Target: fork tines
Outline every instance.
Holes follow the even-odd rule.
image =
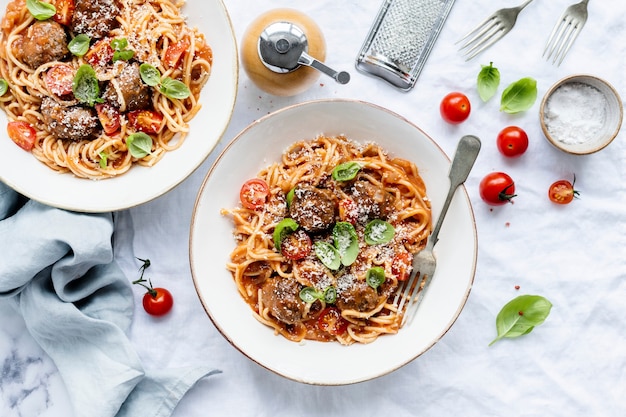
[[[553,29],[547,42],[542,56],[544,56],[548,61],[552,58],[552,64],[560,65],[580,32],[584,23],[564,13]]]
[[[503,37],[510,30],[503,26],[501,21],[494,14],[486,19],[457,42],[458,43],[465,41],[459,50],[463,52],[467,62]]]

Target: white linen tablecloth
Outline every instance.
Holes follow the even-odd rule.
[[[520,1],[457,0],[414,89],[406,93],[354,70],[354,60],[382,1],[225,0],[239,42],[247,26],[261,13],[279,7],[290,7],[306,13],[318,23],[327,41],[327,64],[335,69],[351,71],[352,81],[342,86],[324,76],[305,93],[289,98],[273,97],[255,87],[241,69],[238,98],[231,125],[210,158],[188,180],[158,200],[115,214],[115,256],[129,279],[136,279],[138,264],[134,257],[151,259],[150,277],[155,285],[168,287],[176,298],[172,313],[156,320],[143,312],[141,305],[142,289],[136,286],[135,316],[129,336],[143,362],[152,367],[177,367],[203,362],[217,364],[224,373],[199,382],[181,401],[173,416],[376,416],[626,416],[626,184],[626,145],[623,131],[607,149],[588,156],[571,156],[555,149],[544,138],[539,125],[539,103],[546,90],[561,77],[581,72],[605,78],[625,97],[626,1],[590,1],[587,24],[560,68],[541,59],[543,47],[561,12],[575,0],[535,1],[523,10],[512,33],[474,60],[465,63],[454,44],[469,29],[498,8],[516,6]],[[479,243],[478,262],[474,285],[464,310],[449,332],[432,349],[400,370],[368,382],[340,387],[309,386],[287,380],[251,362],[220,335],[204,312],[193,287],[188,261],[188,234],[195,196],[211,163],[228,141],[252,121],[287,105],[316,98],[350,98],[369,101],[393,110],[418,125],[451,156],[461,135],[474,134],[483,139],[482,151],[466,185],[473,204]],[[66,392],[55,367],[28,334],[19,316],[0,302],[0,414],[4,417],[39,416],[72,417]],[[495,317],[504,304],[521,293],[547,296],[554,306],[548,320],[528,335],[487,346],[495,336]],[[499,112],[499,95],[483,104],[476,93],[476,77],[482,65],[491,62],[501,71],[502,80],[498,95],[507,84],[529,75],[538,81],[539,98],[532,109],[514,116]],[[494,208],[481,202],[477,186],[483,175],[495,170],[508,172],[517,183],[516,203]],[[494,145],[497,133],[508,124],[524,128],[530,136],[529,150],[518,160],[505,160]],[[439,114],[439,100],[450,91],[462,91],[472,100],[472,114],[466,122],[455,126],[444,123]],[[548,201],[547,188],[554,181],[575,176],[580,198],[567,206],[557,206]]]

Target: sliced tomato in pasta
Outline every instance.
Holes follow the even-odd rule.
[[[87,62],[93,66],[105,67],[112,60],[114,55],[114,51],[111,45],[111,38],[103,38],[95,43],[88,51],[84,56],[84,58]]]
[[[169,44],[166,51],[164,62],[167,64],[168,68],[173,68],[177,66],[183,55],[191,46],[189,38],[186,36],[180,40],[176,42]]]
[[[391,263],[391,269],[392,273],[398,281],[402,281],[406,280],[409,276],[411,269],[412,264],[412,260],[411,255],[407,252],[401,252],[395,255]]]
[[[338,308],[334,307],[328,307],[321,312],[319,317],[317,323],[319,329],[332,335],[339,335],[344,334],[347,330],[349,323],[347,320],[342,317],[341,312]]]
[[[151,134],[149,133],[155,134],[160,132],[162,128],[163,116],[158,112],[151,110],[136,110],[128,113],[128,119],[129,123],[135,130]]]
[[[62,25],[69,26],[72,21],[73,16],[75,8],[75,4],[74,0],[52,0],[52,4],[55,6],[56,12],[54,16],[53,15],[53,20]]]
[[[66,96],[72,93],[72,88],[75,72],[73,67],[67,64],[57,64],[48,69],[45,76],[44,81],[49,91],[60,97]]]
[[[119,130],[121,125],[121,116],[119,110],[113,106],[105,103],[97,104],[96,103],[95,108],[100,122],[103,127],[104,132],[109,135],[113,134]]]
[[[240,191],[240,199],[243,206],[244,207],[251,210],[256,210],[262,208],[266,201],[269,194],[269,187],[266,182],[261,179],[255,178],[249,180],[244,183]]]
[[[36,132],[33,126],[29,123],[22,121],[13,121],[8,123],[7,127],[7,131],[8,135],[18,146],[27,151],[31,151],[33,149],[36,142]]]
[[[299,260],[304,258],[310,254],[312,249],[312,242],[307,233],[303,230],[298,230],[293,233],[288,234],[281,242],[281,254],[286,258],[290,260]]]

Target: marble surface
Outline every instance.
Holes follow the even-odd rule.
[[[135,318],[129,335],[147,368],[208,364],[220,368],[223,374],[199,382],[180,403],[173,416],[188,417],[215,415],[260,416],[370,415],[471,416],[626,416],[626,322],[623,309],[626,292],[626,167],[626,145],[623,131],[608,148],[594,155],[575,157],[556,150],[544,139],[538,122],[539,100],[531,110],[514,116],[498,112],[498,98],[482,104],[474,86],[480,65],[493,61],[502,73],[502,86],[528,75],[537,79],[540,98],[555,81],[573,73],[586,73],[604,78],[626,97],[625,62],[626,2],[589,2],[589,20],[564,63],[558,68],[542,60],[541,51],[554,23],[571,0],[531,3],[520,15],[515,29],[500,42],[471,62],[464,62],[453,43],[496,8],[515,6],[517,1],[457,0],[415,88],[406,94],[354,70],[354,60],[379,7],[380,1],[225,0],[238,41],[255,16],[276,7],[291,7],[307,13],[320,25],[327,42],[327,65],[352,72],[352,81],[343,87],[323,77],[304,94],[287,98],[272,97],[255,87],[241,70],[238,98],[231,125],[210,158],[189,179],[163,197],[139,207],[116,213],[115,254],[130,280],[135,278],[139,266],[134,256],[152,259],[151,280],[172,290],[177,303],[169,316],[154,320],[141,310],[141,288],[136,288]],[[219,334],[204,312],[193,287],[188,262],[188,236],[195,195],[211,163],[228,141],[255,119],[290,104],[316,98],[350,98],[366,100],[391,109],[417,124],[451,155],[460,136],[470,133],[483,138],[483,150],[466,185],[474,207],[479,239],[479,254],[475,282],[466,307],[450,331],[432,349],[400,370],[368,382],[340,387],[309,386],[286,380],[248,360]],[[29,335],[20,317],[5,303],[0,301],[0,417],[74,417],[64,385],[53,363]],[[519,340],[505,340],[488,347],[495,334],[494,318],[507,300],[524,293],[545,295],[555,305],[547,322]],[[514,204],[492,209],[484,204],[478,194],[479,179],[492,170],[506,171],[516,180],[518,196]],[[505,160],[494,147],[497,132],[512,123],[524,128],[530,136],[530,149],[518,160]],[[447,92],[465,91],[474,105],[469,121],[453,127],[440,120],[438,102]],[[547,187],[555,180],[574,175],[581,197],[571,205],[558,208],[547,200]]]

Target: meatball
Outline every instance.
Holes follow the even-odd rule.
[[[367,181],[356,181],[349,191],[349,194],[356,204],[358,208],[358,222],[364,223],[373,218],[387,218],[393,209],[393,196],[387,192],[375,186]]]
[[[32,24],[27,30],[20,43],[16,45],[18,58],[31,68],[35,69],[46,63],[63,59],[69,52],[67,46],[67,36],[62,26],[54,21],[39,21]]]
[[[354,275],[348,274],[338,278],[338,286],[336,303],[337,307],[343,310],[355,310],[361,312],[367,312],[372,310],[378,305],[379,297],[377,290],[368,285],[364,280],[359,280]]]
[[[119,109],[123,112],[144,109],[151,107],[151,91],[149,86],[143,83],[141,79],[138,63],[135,62],[126,64],[118,76],[109,82],[103,94],[103,99]]]
[[[74,141],[87,140],[91,140],[97,137],[100,132],[100,126],[98,117],[96,111],[92,108],[77,106],[64,106],[53,99],[46,97],[41,104],[41,113],[43,117],[43,121],[46,125],[49,132],[57,139],[66,139]]]
[[[262,287],[262,300],[264,305],[269,308],[271,315],[283,323],[292,324],[302,321],[304,314],[305,303],[299,298],[300,286],[294,278],[275,277],[266,280]]]
[[[120,8],[117,0],[75,0],[75,8],[71,24],[71,30],[77,34],[84,34],[94,39],[99,39],[104,37],[113,29],[117,28],[119,24],[116,18],[120,15]]]
[[[302,228],[311,233],[316,233],[328,229],[335,221],[336,198],[331,191],[314,187],[310,185],[302,184],[295,188],[293,199],[290,205],[289,211],[290,215]]]

